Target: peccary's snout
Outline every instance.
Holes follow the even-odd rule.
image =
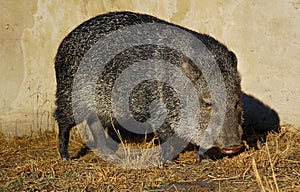
[[[223,126],[220,131],[219,136],[215,144],[215,146],[219,148],[223,154],[232,154],[238,152],[242,147],[243,146],[242,141],[242,135],[243,133],[242,128],[240,124],[241,120],[240,121],[240,116],[237,112],[233,111],[229,111],[226,115],[223,125]]]

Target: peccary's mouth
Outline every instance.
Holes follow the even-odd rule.
[[[243,146],[233,146],[231,147],[227,147],[229,148],[222,149],[222,153],[229,155],[229,154],[233,154],[239,151],[242,147]]]

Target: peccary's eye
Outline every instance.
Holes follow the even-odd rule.
[[[206,109],[206,111],[210,113],[212,110],[213,109],[212,105],[213,107],[212,103],[208,102],[207,101],[204,105]]]
[[[211,111],[212,109],[213,104],[212,103],[210,100],[211,99],[203,98],[202,99],[202,105],[207,109],[205,110]]]
[[[208,102],[205,102],[204,105],[205,107],[210,108],[212,107],[212,103]]]
[[[212,105],[213,107],[212,103],[208,102],[204,102],[203,104],[205,108],[205,109],[207,112],[211,112],[212,110]]]

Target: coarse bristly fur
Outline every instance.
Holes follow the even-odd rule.
[[[215,107],[211,97],[209,88],[201,71],[194,65],[192,61],[183,54],[169,47],[158,45],[141,45],[129,48],[116,55],[112,60],[107,63],[101,77],[97,82],[95,90],[95,99],[96,107],[93,108],[90,99],[92,98],[85,96],[90,94],[91,89],[85,88],[78,90],[78,95],[82,95],[82,99],[78,100],[75,104],[78,108],[74,109],[72,102],[72,94],[74,79],[80,63],[84,56],[92,46],[106,35],[113,31],[122,29],[127,26],[148,23],[160,23],[177,27],[189,33],[197,38],[203,43],[213,56],[220,70],[223,77],[227,94],[226,103],[226,109],[224,122],[219,135],[213,146],[223,152],[229,149],[234,153],[240,148],[241,144],[242,131],[241,127],[242,121],[241,95],[240,78],[237,69],[237,60],[235,54],[229,50],[226,46],[217,41],[213,37],[195,32],[148,15],[130,12],[112,12],[106,14],[100,15],[82,23],[66,36],[60,45],[55,60],[55,67],[57,84],[55,117],[58,123],[59,129],[59,151],[62,158],[68,161],[69,157],[68,148],[69,135],[71,128],[82,121],[86,120],[92,132],[94,137],[98,137],[95,141],[100,151],[106,153],[106,137],[102,129],[99,128],[101,123],[103,127],[108,128],[108,132],[112,133],[112,122],[117,128],[123,129],[112,115],[111,93],[116,80],[124,70],[134,63],[144,60],[152,59],[163,60],[177,67],[190,79],[197,91],[199,100],[199,115],[200,123],[195,127],[191,127],[187,124],[187,129],[183,130],[178,130],[178,124],[180,120],[180,99],[172,87],[166,83],[155,79],[151,79],[144,81],[135,87],[129,98],[120,98],[120,100],[124,99],[129,103],[129,107],[135,120],[142,122],[146,122],[151,116],[149,111],[151,103],[156,100],[160,100],[166,108],[166,118],[160,127],[156,129],[155,133],[158,137],[161,143],[166,142],[175,132],[178,138],[199,145],[201,139],[200,130],[204,130],[208,125],[211,112]],[[171,160],[174,157],[169,147],[162,148],[162,157],[163,161]],[[85,82],[84,77],[90,74],[76,74],[83,77],[81,84],[88,86],[89,82]],[[75,120],[74,113],[81,118]],[[160,114],[159,107],[155,113]],[[97,120],[99,118],[101,122]]]

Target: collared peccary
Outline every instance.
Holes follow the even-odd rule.
[[[211,122],[209,117],[213,114],[224,113],[224,119],[213,119],[212,124],[221,124],[215,128],[219,130],[217,137],[213,141],[211,147],[224,154],[233,154],[240,150],[241,146],[242,128],[241,130],[242,118],[240,78],[237,69],[237,60],[235,54],[222,44],[210,36],[198,33],[182,27],[172,24],[149,15],[127,12],[113,12],[97,16],[81,24],[66,36],[60,45],[55,60],[55,67],[57,84],[55,117],[59,127],[59,151],[62,159],[69,160],[68,148],[69,136],[71,128],[85,120],[90,128],[95,140],[96,145],[99,151],[106,154],[112,151],[107,148],[108,136],[104,131],[104,127],[113,138],[115,127],[120,130],[127,130],[118,119],[126,123],[128,117],[144,124],[156,114],[158,121],[163,116],[163,121],[151,127],[161,144],[166,143],[162,148],[161,155],[163,161],[171,160],[181,150],[176,150],[176,142],[180,140],[192,143],[199,147],[199,156],[204,157],[205,150],[201,149],[204,135],[202,135]],[[206,66],[207,70],[202,71],[185,53],[166,45],[159,43],[159,38],[166,39],[172,42],[177,42],[179,48],[189,46],[184,43],[185,39],[172,36],[172,32],[167,36],[160,37],[159,31],[160,27],[155,28],[141,39],[141,31],[137,28],[129,33],[127,28],[143,24],[161,24],[179,29],[200,41],[205,47],[216,63],[218,70]],[[89,62],[84,62],[85,58],[101,62],[100,56],[90,50],[100,42],[99,47],[106,37],[113,32],[122,32],[134,41],[135,39],[150,43],[135,44],[130,47],[123,48],[107,61],[104,68],[99,68],[95,65],[87,66]],[[155,65],[155,61],[164,61],[182,72],[192,84],[196,94],[187,97],[195,97],[197,105],[184,109],[184,105],[188,106],[170,82],[178,82],[179,89],[185,90],[189,85],[181,84],[177,73],[170,72],[169,68],[158,68],[162,65]],[[132,87],[130,95],[116,94],[116,98],[112,101],[112,93],[114,89],[121,89],[131,83],[142,78],[141,71],[146,67],[154,65],[152,72],[159,72],[159,76],[165,76],[160,79],[150,72],[140,83]],[[218,98],[226,101],[225,110],[221,110],[212,96],[211,85],[217,84],[214,77],[221,76],[224,82],[224,86],[222,91],[226,92],[225,98]],[[117,36],[108,43],[103,43],[99,51],[108,55],[117,45],[113,42],[122,42],[127,38]],[[116,117],[114,112],[124,106],[115,104],[118,100],[127,102],[131,116],[122,111]],[[134,66],[136,68],[131,76],[125,76],[129,79],[117,83],[127,69]],[[147,133],[148,129],[134,127],[138,134]],[[147,40],[151,34],[157,39],[154,44]],[[208,59],[206,64],[206,57],[203,57],[201,62],[205,65],[209,65]],[[88,77],[98,75],[100,77],[95,81]],[[133,131],[121,131],[123,136]],[[189,115],[181,116],[187,111],[193,111]],[[78,84],[80,88],[76,88],[73,83]],[[195,53],[199,55],[206,53]],[[220,74],[216,76],[219,69]],[[114,84],[119,84],[117,88]],[[182,122],[187,123],[182,126]],[[168,142],[173,137],[172,142]]]

